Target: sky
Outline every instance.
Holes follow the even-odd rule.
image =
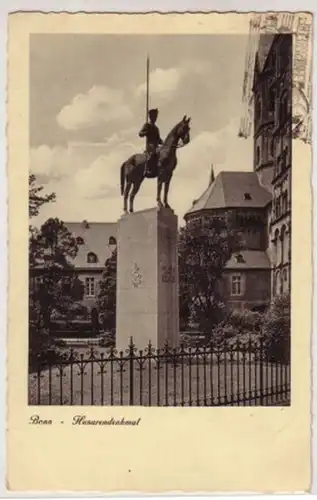
[[[117,221],[122,214],[122,200],[119,187],[120,166],[132,153],[144,151],[144,141],[137,136],[145,120],[145,81],[146,55],[150,56],[150,107],[159,107],[158,126],[164,139],[173,126],[180,121],[185,114],[191,117],[191,142],[185,147],[178,150],[178,164],[171,183],[169,202],[180,219],[207,187],[212,163],[216,174],[220,171],[252,170],[253,139],[238,138],[239,122],[243,111],[241,102],[247,35],[125,35],[37,34],[30,38],[30,168],[47,192],[56,192],[57,201],[42,208],[39,223],[50,217],[58,217],[65,221]],[[135,211],[155,206],[156,180],[145,179],[135,200]]]

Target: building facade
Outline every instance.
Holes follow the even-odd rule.
[[[271,292],[272,296],[279,294],[290,292],[291,280],[291,175],[292,153],[292,35],[261,35],[259,49],[256,59],[253,90],[255,106],[254,121],[254,170],[259,176],[260,182],[272,191],[272,201],[268,208],[268,222],[269,250],[271,265]]]
[[[81,303],[87,310],[89,314],[97,305],[97,298],[99,290],[99,285],[105,266],[105,262],[111,255],[116,246],[116,237],[117,227],[116,223],[105,223],[82,221],[84,222],[64,222],[67,228],[77,240],[79,244],[79,250],[73,262],[77,275],[84,285],[84,297]]]
[[[292,35],[260,35],[255,64],[253,87],[254,99],[254,133],[253,172],[220,172],[215,179],[213,178],[205,192],[196,200],[185,216],[186,222],[199,218],[230,214],[242,236],[242,250],[232,256],[225,269],[220,287],[226,304],[231,308],[260,310],[265,308],[271,298],[278,294],[290,292],[291,280],[291,187],[292,137]]]
[[[264,310],[270,299],[270,262],[268,254],[267,221],[267,207],[271,200],[271,193],[260,184],[258,176],[255,172],[220,172],[200,198],[194,202],[191,208],[185,215],[186,224],[197,219],[211,218],[215,216],[229,218],[234,227],[241,235],[239,245],[227,263],[219,286],[219,290],[228,309],[243,309]]]

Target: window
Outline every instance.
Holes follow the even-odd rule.
[[[279,218],[281,215],[281,200],[279,196],[276,200],[275,205],[275,214],[276,218]]]
[[[270,153],[273,158],[274,156],[275,146],[274,139],[273,137],[270,142]]]
[[[115,245],[117,244],[116,239],[115,237],[111,236],[110,235],[109,242],[110,247],[111,245]]]
[[[80,236],[79,235],[76,239],[77,244],[79,245],[83,245],[84,243],[84,239]]]
[[[95,278],[93,277],[86,277],[85,280],[85,295],[88,297],[94,297],[95,295]]]
[[[287,280],[287,269],[284,269],[283,272],[283,277],[285,283]]]
[[[284,286],[283,280],[283,276],[281,272],[279,275],[279,294],[282,295],[284,291],[284,287],[283,284]]]
[[[273,114],[274,114],[275,110],[275,91],[273,89],[269,89],[269,112]]]
[[[89,252],[87,256],[87,263],[92,264],[97,263],[98,261],[97,255],[92,252]]]
[[[274,295],[279,295],[283,293],[283,280],[282,273],[279,271],[277,271],[275,276],[274,285]]]
[[[260,160],[260,148],[258,145],[256,148],[256,164],[259,164]]]
[[[244,199],[247,200],[252,200],[252,197],[250,193],[244,193]]]
[[[288,147],[287,145],[284,149],[283,154],[283,158],[282,167],[284,170],[287,166],[288,162]]]
[[[281,230],[280,238],[281,242],[281,261],[282,265],[284,263],[285,253],[285,236],[286,228],[284,225]]]
[[[280,123],[282,124],[286,122],[288,115],[288,98],[287,93],[284,93],[281,99],[280,108]]]
[[[282,213],[285,214],[287,212],[288,208],[288,196],[287,191],[283,193],[282,198]]]
[[[235,257],[236,262],[239,263],[244,263],[245,261],[242,254],[236,254]]]
[[[242,290],[241,275],[233,275],[231,281],[231,295],[235,296],[239,296],[242,295]]]

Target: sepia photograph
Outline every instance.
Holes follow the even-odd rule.
[[[256,13],[248,16],[248,30],[243,34],[144,34],[32,33],[29,38],[29,230],[28,260],[29,278],[28,315],[28,404],[34,406],[159,406],[189,407],[292,406],[292,332],[291,309],[292,285],[292,142],[296,139],[310,145],[311,51],[312,16],[301,13]]]

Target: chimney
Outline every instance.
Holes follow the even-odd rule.
[[[215,180],[214,170],[214,166],[212,163],[211,167],[210,174],[209,186],[211,186]]]
[[[83,228],[85,229],[89,229],[89,224],[87,220],[83,220],[82,223]]]

